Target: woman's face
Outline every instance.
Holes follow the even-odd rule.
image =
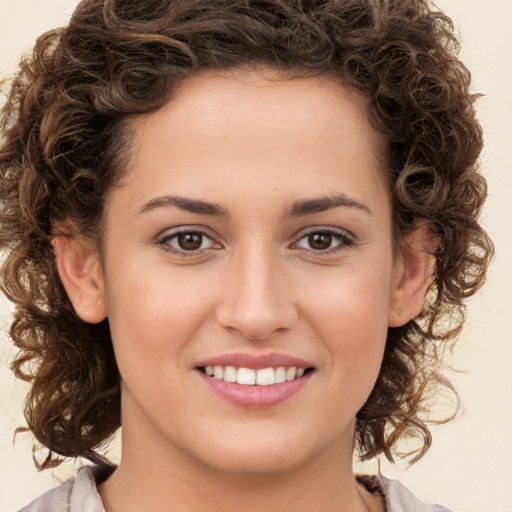
[[[325,79],[268,80],[255,73],[238,72],[192,78],[164,108],[134,120],[131,159],[125,179],[107,195],[103,271],[104,298],[123,386],[123,457],[136,450],[162,457],[179,454],[184,460],[223,471],[252,472],[283,470],[329,455],[351,457],[356,413],[366,401],[377,378],[402,267],[393,259],[390,197],[385,182],[377,136],[368,123],[363,101],[350,91]]]

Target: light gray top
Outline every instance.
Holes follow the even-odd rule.
[[[76,477],[68,480],[59,486],[45,493],[28,505],[18,512],[106,512],[97,490],[97,483],[106,479],[113,469],[107,466],[87,466],[79,470]],[[415,497],[410,490],[399,481],[387,478],[380,474],[376,480],[385,497],[387,512],[451,512],[448,508],[438,504],[428,504]]]

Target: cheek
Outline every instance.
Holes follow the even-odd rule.
[[[172,280],[165,268],[157,264],[133,268],[133,265],[119,265],[120,271],[111,272],[107,281],[107,304],[110,327],[119,367],[123,377],[128,377],[127,372],[131,372],[133,367],[153,370],[168,366],[169,361],[179,362],[188,342],[196,337],[207,315],[208,303],[206,296],[207,288],[201,285],[201,279],[182,279],[174,273]]]
[[[391,272],[374,267],[354,265],[317,280],[313,275],[310,285],[303,288],[309,290],[306,297],[302,302],[304,315],[322,319],[319,326],[330,327],[341,333],[361,330],[371,332],[376,326],[387,327],[387,319],[390,300],[390,282]]]
[[[382,276],[390,275],[382,272],[366,268],[352,268],[341,279],[333,279],[318,288],[315,293],[311,293],[303,311],[313,329],[326,345],[330,360],[328,365],[333,368],[336,378],[341,379],[354,390],[365,381],[372,386],[379,372],[387,335],[387,323],[390,291],[389,280]]]
[[[204,286],[205,280],[200,272],[171,272],[165,265],[141,263],[137,269],[132,265],[120,266],[122,270],[114,272],[107,281],[107,307],[110,318],[122,318],[123,322],[136,328],[151,331],[161,328],[167,330],[171,322],[178,330],[185,322],[193,320],[203,307],[207,300],[208,288]]]
[[[179,280],[166,278],[165,269],[158,266],[145,266],[143,271],[124,266],[123,272],[116,272],[106,284],[113,293],[108,296],[109,320],[116,359],[123,383],[123,416],[131,419],[138,425],[138,411],[149,411],[155,422],[159,414],[168,417],[170,423],[176,421],[173,411],[183,410],[190,399],[185,382],[189,368],[186,350],[191,341],[197,338],[205,317],[204,304],[193,291],[195,287],[180,285]]]

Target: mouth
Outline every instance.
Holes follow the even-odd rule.
[[[197,362],[195,368],[197,373],[210,391],[231,404],[246,409],[256,409],[273,407],[293,399],[293,397],[300,395],[301,391],[308,387],[316,368],[311,362],[288,354],[274,352],[263,354],[239,353],[223,354]]]
[[[282,384],[300,379],[314,371],[314,367],[297,367],[293,366],[287,367],[283,366],[262,368],[256,369],[243,367],[212,365],[200,366],[196,368],[210,378],[220,380],[229,383],[236,383],[243,386],[270,386],[278,384]]]

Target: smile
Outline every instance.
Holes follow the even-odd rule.
[[[289,354],[272,352],[263,354],[239,353],[229,353],[221,354],[198,361],[194,367],[198,375],[210,391],[224,400],[238,407],[253,409],[266,408],[275,406],[290,400],[308,386],[316,372],[316,363]]]
[[[210,377],[230,383],[235,383],[246,386],[270,386],[276,384],[280,384],[301,378],[308,370],[312,370],[312,368],[282,367],[270,367],[258,369],[254,369],[243,367],[237,368],[233,366],[222,366],[217,365],[213,366],[200,367],[200,370]]]

